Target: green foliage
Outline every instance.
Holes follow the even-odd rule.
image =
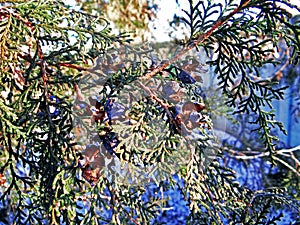
[[[56,195],[62,197],[62,202],[69,205],[70,199],[65,197],[74,196],[70,190],[66,193],[65,186],[55,186],[65,172],[62,168],[73,168],[76,156],[73,150],[70,135],[72,128],[71,108],[72,104],[70,95],[78,75],[78,70],[82,70],[86,66],[113,43],[121,41],[124,36],[111,35],[106,20],[98,16],[94,16],[81,12],[74,11],[66,6],[60,1],[43,2],[39,1],[2,4],[0,13],[1,17],[1,66],[1,104],[1,169],[0,174],[6,175],[5,184],[1,190],[1,200],[10,204],[16,216],[16,223],[33,223],[37,220],[45,219],[45,215],[50,215]],[[22,219],[24,210],[30,210],[30,215],[26,221]],[[71,184],[75,177],[63,181]],[[21,170],[26,168],[27,173]]]
[[[275,149],[273,143],[277,138],[271,135],[271,128],[276,126],[285,132],[282,124],[273,120],[274,114],[263,109],[266,106],[272,107],[271,103],[273,99],[283,99],[284,88],[277,88],[273,79],[261,77],[259,68],[265,65],[279,63],[279,59],[274,56],[275,50],[279,40],[284,39],[288,46],[292,46],[291,60],[295,60],[296,65],[299,59],[299,43],[295,39],[299,32],[299,25],[288,25],[288,20],[291,16],[287,11],[276,5],[280,3],[290,7],[290,3],[284,1],[280,1],[276,4],[272,1],[245,1],[239,5],[230,1],[223,10],[222,4],[212,4],[210,1],[206,2],[199,1],[196,5],[190,5],[190,12],[186,12],[188,19],[182,19],[189,27],[191,31],[191,42],[193,43],[194,35],[203,34],[200,44],[212,58],[207,64],[215,67],[215,71],[218,75],[219,87],[229,98],[228,103],[229,106],[236,108],[235,113],[246,113],[253,112],[258,115],[257,119],[251,123],[260,124],[258,129],[261,133],[261,137],[272,157]],[[220,23],[218,29],[214,29],[214,21],[209,18],[217,13]],[[211,33],[204,42],[205,35],[211,32]]]
[[[299,25],[290,23],[290,15],[279,3],[292,7],[287,1],[271,1],[246,0],[238,4],[228,0],[224,6],[210,1],[189,1],[190,9],[182,20],[189,28],[189,38],[178,48],[173,48],[166,54],[165,45],[160,54],[148,45],[128,46],[129,38],[126,34],[113,35],[107,20],[83,7],[86,11],[76,10],[60,1],[13,1],[0,3],[0,93],[0,130],[0,164],[1,222],[18,224],[149,224],[163,212],[168,211],[168,199],[163,192],[169,189],[179,189],[188,205],[189,213],[186,224],[276,224],[283,215],[268,216],[272,209],[280,204],[285,207],[298,204],[295,200],[275,189],[253,191],[237,183],[234,170],[224,166],[226,159],[214,131],[212,120],[221,117],[233,119],[234,114],[254,114],[251,129],[259,133],[264,149],[257,149],[276,160],[276,138],[271,129],[276,127],[285,132],[282,124],[274,119],[275,113],[269,110],[274,99],[282,99],[285,88],[278,87],[273,77],[264,77],[259,70],[265,65],[278,63],[275,53],[279,44],[284,43],[291,51],[290,62],[299,63]],[[202,88],[202,77],[207,71],[191,50],[195,48],[208,57],[207,63],[217,75],[218,83],[216,88],[209,89],[212,93],[204,95]],[[120,8],[130,14],[130,1],[121,1]],[[112,107],[123,106],[121,115],[115,116]],[[145,27],[137,21],[131,21],[137,27]],[[173,86],[171,92],[166,91],[167,85]],[[192,121],[192,115],[202,119]],[[140,8],[136,1],[132,8]],[[89,7],[89,0],[82,6]],[[180,99],[183,104],[178,111]],[[297,167],[292,170],[297,176]],[[154,184],[156,191],[150,192]],[[197,132],[198,136],[190,137]],[[217,15],[217,21],[212,17]]]

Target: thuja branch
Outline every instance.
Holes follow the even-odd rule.
[[[194,42],[188,46],[183,47],[174,57],[168,60],[162,64],[158,66],[149,72],[144,76],[143,75],[142,79],[149,79],[153,76],[161,72],[165,69],[171,64],[175,63],[191,50],[193,49],[200,44],[201,44],[211,36],[212,36],[213,32],[223,25],[231,18],[236,14],[240,12],[248,6],[250,2],[250,0],[248,0],[243,3],[235,8],[231,13],[224,17],[222,17],[218,20],[216,22],[206,33],[198,35],[198,36]]]

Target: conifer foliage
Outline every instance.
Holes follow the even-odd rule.
[[[69,6],[63,1],[0,1],[0,196],[0,221],[4,224],[169,224],[160,217],[171,210],[172,195],[165,194],[170,190],[177,190],[185,204],[184,219],[177,219],[178,224],[276,224],[284,214],[271,214],[274,208],[283,208],[299,213],[299,203],[280,188],[271,188],[263,190],[252,190],[239,184],[232,169],[225,166],[226,155],[214,132],[213,119],[220,117],[233,121],[236,115],[246,114],[251,116],[249,121],[260,145],[260,149],[273,164],[277,158],[277,137],[271,132],[275,127],[285,133],[283,125],[274,119],[275,115],[271,109],[273,99],[283,99],[285,89],[277,85],[277,77],[264,77],[260,69],[266,65],[279,63],[277,55],[280,45],[286,46],[290,64],[299,65],[300,42],[299,37],[300,25],[291,21],[290,8],[299,9],[285,0],[245,0],[241,2],[226,0],[222,4],[211,1],[188,1],[190,7],[180,21],[189,31],[187,38],[167,53],[159,54],[157,48],[145,44],[137,46],[130,45],[130,33],[114,34],[107,20],[98,14]],[[216,73],[218,82],[211,95],[201,88],[202,76],[208,72],[208,67]],[[207,62],[200,62],[195,54],[196,50],[206,54]],[[299,175],[299,165],[291,171]],[[128,1],[119,1],[126,5]]]

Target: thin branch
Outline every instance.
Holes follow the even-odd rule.
[[[79,71],[85,71],[89,68],[85,68],[81,66],[75,64],[67,63],[58,63],[59,66],[66,67],[78,70]]]
[[[232,158],[233,157],[237,159],[246,160],[248,160],[255,159],[269,156],[270,153],[268,152],[264,152],[252,155],[247,155],[244,153],[225,148],[225,150],[233,154]],[[294,152],[300,150],[300,145],[299,145],[295,147],[290,149],[284,149],[278,150],[274,152],[274,155],[279,155],[281,154]],[[248,154],[253,153],[253,151],[249,152],[246,153]]]
[[[298,158],[297,160],[293,153],[296,151],[300,150],[300,145],[296,146],[296,147],[288,149],[284,149],[278,150],[273,153],[273,159],[277,161],[282,164],[293,172],[298,176],[300,177],[300,173],[296,170],[300,166]],[[231,157],[241,160],[249,160],[261,158],[266,157],[270,155],[270,152],[267,152],[257,153],[253,155],[246,155],[245,153],[236,151],[230,149],[226,149],[225,147],[225,150],[232,154]],[[296,165],[295,168],[293,167],[283,160],[277,157],[276,156],[276,155],[280,155],[288,157],[288,156],[284,154],[289,153],[291,154],[291,158],[294,160]],[[254,152],[250,152],[246,154],[250,154]]]
[[[163,71],[168,65],[172,64],[177,61],[191,50],[195,48],[197,46],[202,43],[212,35],[214,31],[218,29],[220,27],[236,14],[246,7],[248,7],[247,6],[251,0],[246,0],[243,4],[234,9],[231,13],[226,16],[219,19],[212,27],[212,28],[205,33],[198,36],[196,40],[190,45],[186,47],[184,47],[172,58],[168,60],[164,63],[158,66],[146,74],[142,79],[147,80],[145,79],[150,79],[150,78],[158,73]]]
[[[275,156],[274,155],[274,160],[278,161],[279,162],[289,169],[293,172],[298,176],[300,177],[300,173],[294,168],[286,162],[283,160]]]
[[[287,149],[282,149],[275,152],[275,154],[278,153],[276,154],[285,153],[289,153],[294,152],[298,150],[300,150],[300,145],[297,146],[293,148]]]

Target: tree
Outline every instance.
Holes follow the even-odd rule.
[[[7,224],[159,224],[165,222],[162,216],[172,210],[174,198],[181,196],[182,218],[175,219],[178,224],[276,224],[284,214],[271,214],[274,209],[285,208],[299,212],[299,201],[291,195],[293,191],[299,191],[299,181],[287,193],[281,188],[252,189],[238,183],[228,161],[233,156],[234,160],[261,157],[266,157],[272,163],[283,162],[292,176],[299,180],[298,148],[280,150],[274,129],[285,132],[283,125],[274,119],[275,113],[271,109],[273,99],[282,99],[286,88],[278,85],[281,78],[277,73],[267,78],[261,72],[262,67],[278,64],[282,59],[287,64],[299,65],[299,24],[293,21],[287,9],[295,7],[285,0],[265,0],[227,1],[223,4],[209,1],[189,1],[190,8],[186,12],[186,16],[180,20],[190,30],[187,38],[170,47],[166,44],[153,44],[130,45],[130,37],[127,33],[113,34],[106,19],[93,12],[78,10],[60,1],[8,1],[1,4],[0,12],[1,76],[0,90],[1,134],[0,138],[1,154],[0,166],[1,222]],[[243,144],[236,146],[225,140],[220,144],[214,129],[223,128],[222,120],[234,125],[246,122],[246,128],[254,134],[237,137]],[[204,89],[200,80],[211,69],[218,76],[214,88]],[[294,152],[294,158],[285,155],[284,161],[279,155],[287,152]],[[175,196],[167,192],[173,189],[182,194]],[[204,61],[196,56],[206,54]],[[297,224],[298,216],[289,224]],[[228,128],[222,131],[235,133]]]

